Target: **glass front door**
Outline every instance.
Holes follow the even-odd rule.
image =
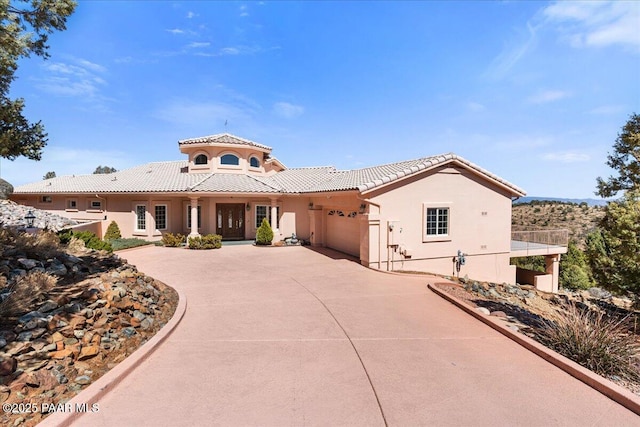
[[[233,240],[236,239],[244,239],[245,221],[245,204],[216,204],[216,224],[217,234],[219,234],[225,239]]]

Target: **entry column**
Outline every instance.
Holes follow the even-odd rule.
[[[198,229],[198,199],[200,198],[193,196],[195,197],[190,197],[190,208],[191,228],[189,236],[194,237],[199,236]]]
[[[270,223],[271,227],[274,231],[278,230],[277,226],[278,222],[277,217],[277,200],[275,199],[271,199],[271,208]]]

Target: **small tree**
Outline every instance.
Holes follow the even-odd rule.
[[[560,266],[560,275],[559,280],[562,287],[572,289],[587,289],[595,285],[591,276],[591,272],[586,257],[573,241],[570,241],[568,245],[568,249],[567,253],[561,257]]]
[[[611,197],[616,195],[619,191],[634,190],[640,189],[640,115],[633,113],[618,136],[614,145],[614,152],[608,155],[607,165],[617,171],[618,176],[610,176],[606,181],[601,178],[597,179],[597,189],[596,194],[602,197]]]
[[[640,296],[640,191],[627,191],[624,198],[617,202],[610,202],[605,209],[605,214],[599,224],[599,228],[587,236],[587,252],[594,276],[599,285],[613,291],[622,293],[629,292],[638,300]]]
[[[256,245],[271,245],[274,235],[273,231],[269,223],[266,218],[263,218],[262,222],[260,226],[257,231],[256,238]]]
[[[56,175],[55,171],[49,171],[43,176],[43,180],[51,179],[56,177]]]
[[[117,169],[107,166],[103,166],[99,165],[95,170],[93,173],[94,174],[108,174],[112,173],[117,172]]]
[[[108,227],[104,237],[104,240],[110,240],[119,239],[122,237],[119,228],[118,224],[114,221],[112,221]]]

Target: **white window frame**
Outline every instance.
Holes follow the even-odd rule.
[[[261,167],[261,163],[260,159],[256,156],[255,155],[251,155],[249,158],[249,167],[253,169],[258,169]],[[255,166],[251,165],[251,162],[254,158],[257,162],[257,166]]]
[[[243,166],[243,157],[238,154],[238,153],[231,151],[225,151],[227,152],[220,153],[217,159],[218,167],[218,168],[223,169],[236,169],[234,170],[241,169]],[[222,161],[222,157],[227,155],[231,155],[237,158],[238,159],[238,163],[237,165],[227,164],[223,164]]]
[[[167,230],[168,226],[168,217],[169,219],[168,210],[168,205],[164,203],[159,203],[154,205],[154,218],[156,230]],[[164,208],[164,227],[159,227],[158,224],[158,213],[157,209],[160,207]]]
[[[254,207],[254,225],[256,229],[261,225],[262,219],[260,219],[260,223],[258,223],[258,208],[262,207],[266,208],[266,216],[272,229],[279,230],[280,227],[281,209],[280,205],[277,205],[277,216],[276,220],[277,223],[275,227],[271,222],[271,205],[265,204],[255,204]]]
[[[146,215],[148,211],[146,203],[134,203],[134,233],[142,233],[147,234],[147,215]],[[140,207],[144,208],[144,213],[143,222],[144,228],[139,228],[140,222],[139,212],[138,209]]]
[[[209,164],[209,160],[210,160],[207,154],[201,153],[200,153],[195,156],[193,162],[194,162],[194,166],[199,166],[201,167],[206,166]],[[203,163],[199,163],[198,164],[197,159],[201,157],[202,155],[205,159],[205,162]]]
[[[423,207],[422,224],[423,242],[444,241],[450,241],[452,233],[452,208],[451,203],[424,203]],[[429,233],[430,210],[432,214],[435,210],[435,233]],[[446,212],[446,230],[441,230],[441,222],[443,212]]]

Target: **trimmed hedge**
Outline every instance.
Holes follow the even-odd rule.
[[[188,245],[189,249],[219,249],[222,245],[222,236],[215,234],[210,234],[206,235],[193,237],[188,237]]]
[[[183,245],[186,241],[186,236],[179,233],[175,234],[171,233],[165,233],[162,237],[162,245],[169,247],[179,247]]]

